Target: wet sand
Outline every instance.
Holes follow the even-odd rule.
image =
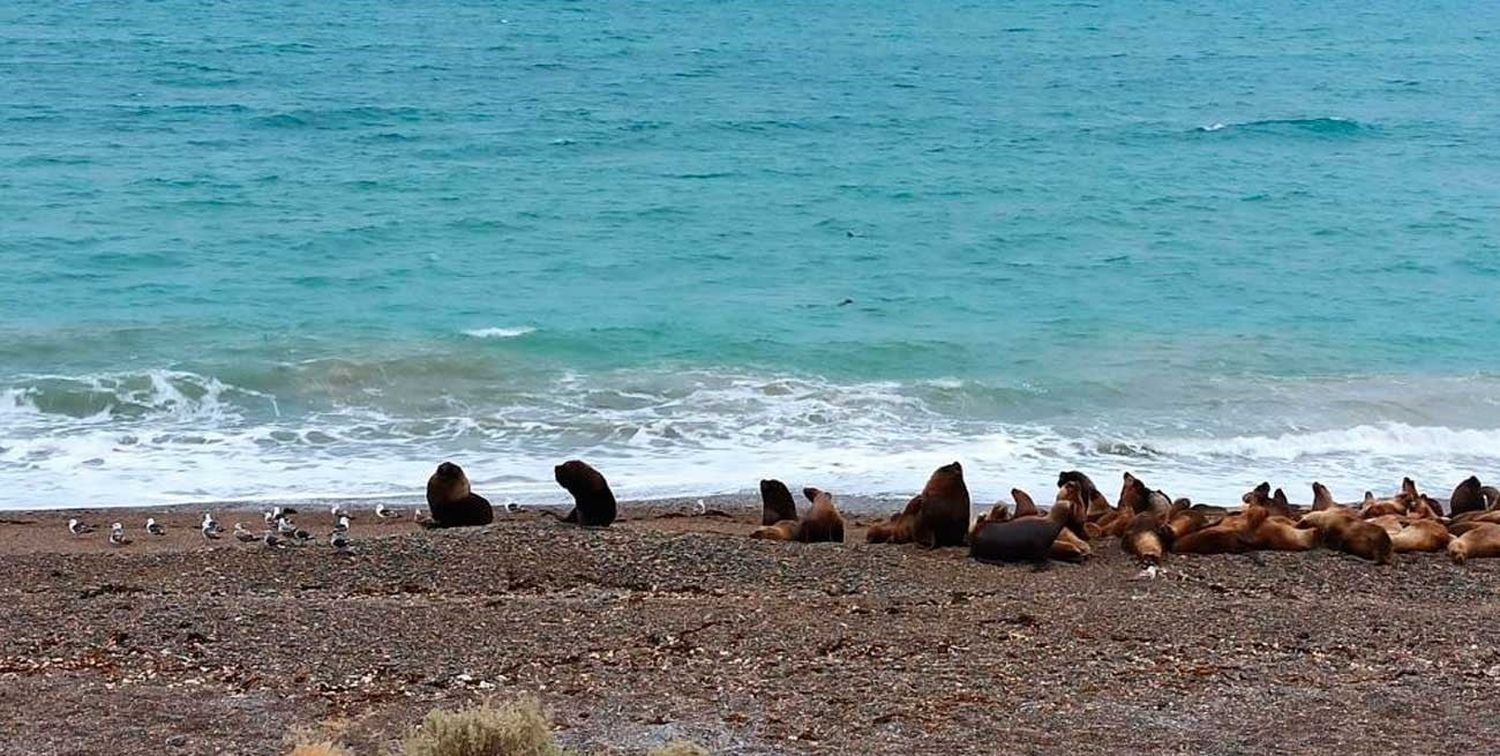
[[[857,753],[1415,751],[1496,750],[1500,734],[1487,718],[1500,700],[1500,650],[1489,634],[1500,618],[1500,559],[1455,567],[1442,555],[1402,555],[1388,568],[1329,552],[1172,558],[1157,580],[1141,580],[1114,540],[1096,541],[1094,559],[1041,572],[976,564],[961,550],[863,544],[863,527],[878,518],[856,518],[847,545],[771,543],[745,538],[759,517],[756,501],[714,498],[707,516],[692,516],[688,501],[625,504],[626,519],[610,529],[581,531],[527,510],[480,529],[429,533],[410,522],[374,523],[368,503],[357,505],[354,556],[340,556],[327,546],[327,506],[306,506],[298,522],[319,534],[312,546],[276,550],[224,540],[208,545],[196,532],[201,510],[107,510],[82,515],[101,530],[80,539],[66,534],[67,512],[1,513],[0,716],[8,723],[0,754],[278,754],[295,734],[335,737],[362,754],[386,753],[429,708],[531,694],[553,711],[562,743],[593,753],[634,753],[682,737],[726,753]],[[116,518],[128,524],[132,545],[111,549],[104,530]],[[257,512],[220,510],[219,521],[259,529]],[[154,540],[140,529],[148,514],[167,524],[170,535]]]

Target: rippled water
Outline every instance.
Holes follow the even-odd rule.
[[[1266,476],[1298,492],[1317,477],[1348,498],[1413,472],[1437,488],[1500,469],[1500,158],[1499,5],[1451,2],[1417,12],[1398,3],[1140,4],[833,4],[463,3],[21,3],[0,10],[0,481],[0,507],[119,504],[234,497],[415,492],[438,458],[459,460],[489,491],[532,499],[550,490],[550,464],[568,455],[595,458],[626,495],[745,490],[766,474],[876,495],[914,489],[933,465],[960,458],[979,497],[1046,484],[1059,467],[1082,466],[1106,481],[1129,467],[1174,493],[1226,500]]]

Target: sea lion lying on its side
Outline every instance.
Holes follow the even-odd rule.
[[[1059,536],[1066,529],[1080,530],[1087,515],[1087,506],[1083,500],[1081,488],[1077,482],[1069,481],[1060,488],[1054,505],[1045,517],[1033,516],[995,523],[987,523],[974,535],[970,547],[970,558],[987,563],[1028,562],[1039,565],[1046,563]]]
[[[604,476],[587,463],[577,460],[570,460],[554,468],[555,480],[574,497],[575,503],[573,510],[565,517],[560,518],[563,522],[576,523],[588,527],[607,527],[617,518],[616,500]]]
[[[1450,541],[1446,546],[1447,553],[1453,563],[1462,565],[1470,558],[1490,558],[1500,556],[1500,524],[1488,523],[1477,523],[1475,527]]]
[[[903,511],[890,517],[886,522],[874,524],[867,530],[866,539],[868,543],[908,543],[912,541],[918,515],[921,510],[923,502],[922,496],[918,495],[909,500]]]
[[[486,525],[493,521],[493,509],[489,501],[471,491],[470,483],[465,473],[457,464],[445,461],[439,465],[427,482],[426,495],[431,521],[422,523],[425,527],[438,528],[462,527]]]
[[[1305,514],[1297,525],[1299,529],[1316,528],[1322,545],[1330,549],[1341,551],[1373,561],[1378,564],[1390,564],[1393,550],[1390,536],[1384,528],[1361,519],[1349,509],[1327,509]]]
[[[812,504],[806,515],[799,520],[783,520],[772,525],[758,528],[751,532],[750,537],[756,539],[794,541],[806,543],[823,542],[843,543],[844,539],[844,524],[830,493],[809,487],[804,489],[804,494]]]

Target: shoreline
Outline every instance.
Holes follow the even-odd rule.
[[[0,554],[12,576],[0,589],[0,713],[17,727],[0,754],[54,752],[286,754],[294,736],[329,737],[363,754],[387,753],[430,709],[526,695],[551,710],[560,742],[592,754],[639,754],[678,737],[739,754],[1054,751],[1248,752],[1427,749],[1435,742],[1485,753],[1500,740],[1469,713],[1499,702],[1500,652],[1482,642],[1500,609],[1500,559],[1454,566],[1441,554],[1411,554],[1384,568],[1330,551],[1223,556],[1170,555],[1158,579],[1142,581],[1115,539],[1097,539],[1091,560],[1042,570],[976,564],[963,549],[864,544],[864,528],[884,516],[851,515],[844,545],[752,541],[760,504],[747,497],[690,515],[695,498],[623,505],[624,517],[609,529],[562,526],[532,507],[481,528],[434,531],[354,519],[355,555],[339,556],[324,542],[284,549],[199,538],[195,511],[171,513],[166,536],[153,543],[134,525],[130,547],[110,548],[102,531],[78,540],[67,533],[65,511],[0,522]],[[308,509],[297,520],[326,536],[328,512]],[[1465,700],[1465,707],[1433,707],[1433,700]]]

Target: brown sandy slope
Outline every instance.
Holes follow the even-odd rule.
[[[154,543],[138,531],[146,512],[90,514],[89,521],[129,520],[134,545],[110,550],[102,532],[79,540],[65,534],[66,513],[8,515],[0,527],[0,722],[0,754],[282,754],[290,732],[329,733],[363,753],[387,753],[426,710],[496,695],[535,694],[555,713],[562,742],[595,753],[635,753],[680,736],[728,753],[1268,752],[1277,751],[1494,751],[1500,743],[1491,715],[1500,703],[1500,646],[1494,643],[1500,565],[1479,560],[1459,569],[1439,556],[1405,556],[1386,569],[1328,552],[1173,558],[1159,579],[1142,582],[1115,542],[1097,543],[1093,562],[1043,571],[978,565],[955,548],[931,553],[911,546],[805,545],[750,541],[754,511],[730,507],[735,516],[672,517],[686,506],[630,507],[635,519],[595,532],[566,527],[532,513],[505,517],[489,528],[438,533],[356,519],[359,555],[340,558],[324,544],[276,551],[224,541],[209,547],[196,535],[197,510],[170,514],[171,536]],[[326,537],[327,513],[299,518]],[[254,513],[224,513],[221,522],[257,522]]]

